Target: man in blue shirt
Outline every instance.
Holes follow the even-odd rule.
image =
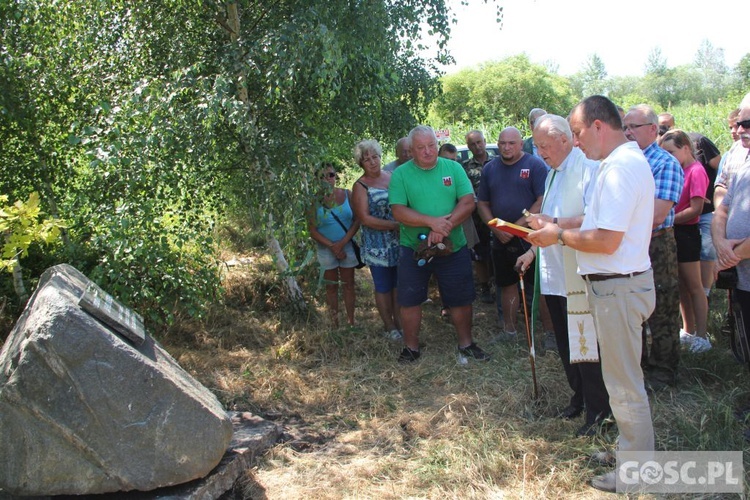
[[[680,349],[680,331],[678,266],[673,228],[674,206],[679,199],[684,183],[684,173],[678,161],[670,154],[656,144],[659,130],[657,113],[649,106],[642,104],[630,108],[623,119],[623,128],[628,139],[637,142],[649,164],[655,181],[654,217],[649,252],[656,284],[656,305],[653,313],[644,325],[642,361],[647,388],[652,391],[675,385]],[[647,349],[647,330],[651,333],[651,349]]]
[[[544,192],[547,170],[543,161],[537,157],[526,153],[522,150],[523,142],[520,131],[514,127],[507,127],[500,133],[498,141],[499,154],[483,167],[479,189],[477,194],[479,215],[485,224],[494,218],[498,218],[523,226],[527,226],[526,218],[523,214],[524,208],[532,213],[539,213]],[[515,338],[516,330],[516,319],[519,305],[518,288],[519,276],[514,267],[519,256],[529,250],[530,244],[524,240],[493,227],[492,258],[495,274],[496,290],[500,291],[502,309],[505,326],[505,333],[511,338]],[[533,294],[534,270],[529,270],[524,275],[525,288]]]

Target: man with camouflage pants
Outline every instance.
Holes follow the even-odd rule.
[[[649,391],[662,389],[675,384],[680,352],[680,328],[678,267],[673,229],[674,205],[679,199],[684,183],[684,174],[678,160],[656,144],[658,133],[658,117],[653,109],[646,105],[638,105],[630,108],[623,121],[626,138],[637,142],[649,164],[655,181],[655,193],[654,216],[649,252],[653,270],[656,296],[656,306],[648,321],[644,324],[643,337],[642,364],[646,386]],[[651,332],[651,345],[649,350],[647,343],[647,331]]]

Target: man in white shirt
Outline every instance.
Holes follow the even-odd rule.
[[[573,391],[569,405],[558,415],[563,418],[574,418],[586,410],[586,422],[576,431],[576,436],[590,436],[596,434],[600,426],[611,413],[608,394],[603,380],[592,322],[586,301],[584,283],[576,273],[577,267],[575,251],[558,244],[539,249],[539,270],[540,288],[551,317],[557,347],[569,385]],[[573,136],[567,120],[559,115],[546,114],[537,118],[533,133],[533,139],[539,155],[551,169],[547,176],[540,218],[548,222],[553,222],[562,228],[580,228],[584,211],[584,194],[599,166],[599,162],[587,159],[582,151],[573,145]],[[524,267],[530,266],[534,253],[528,252]],[[590,330],[588,337],[583,330]]]
[[[602,96],[592,96],[579,103],[571,113],[570,124],[576,142],[589,159],[602,160],[595,179],[586,194],[584,217],[580,229],[566,229],[543,220],[531,221],[540,229],[529,234],[530,242],[543,247],[555,244],[566,245],[577,250],[578,272],[586,281],[587,295],[598,339],[603,377],[610,397],[610,405],[619,429],[618,451],[654,451],[653,425],[640,362],[642,349],[641,326],[653,311],[655,304],[655,289],[648,250],[653,220],[655,185],[650,167],[638,145],[625,137],[619,112],[610,100]],[[613,471],[592,479],[592,487],[606,491],[616,491],[616,477]],[[611,462],[614,457],[606,452],[595,455],[594,460]]]

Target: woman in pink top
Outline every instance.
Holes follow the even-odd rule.
[[[674,231],[677,249],[680,307],[684,327],[680,333],[681,343],[686,344],[692,352],[703,352],[712,348],[706,332],[708,307],[706,295],[702,285],[700,261],[701,239],[698,223],[702,210],[709,181],[705,169],[696,159],[693,143],[687,133],[678,129],[671,129],[660,138],[659,145],[675,157],[683,168],[684,174],[684,186],[679,200],[675,207]]]

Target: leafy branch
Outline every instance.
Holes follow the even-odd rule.
[[[19,259],[27,255],[29,247],[33,242],[50,243],[59,237],[61,229],[65,227],[58,219],[48,218],[40,221],[41,212],[39,194],[33,191],[26,202],[18,201],[8,206],[8,196],[0,194],[0,233],[4,238],[4,242],[0,256],[0,270],[7,270],[12,273],[19,264]]]

